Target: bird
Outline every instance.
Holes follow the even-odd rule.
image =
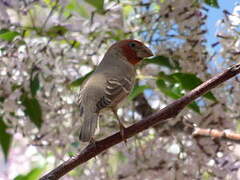
[[[83,86],[80,90],[77,102],[80,109],[80,116],[82,120],[80,131],[79,140],[83,142],[89,142],[94,141],[93,137],[95,133],[98,123],[99,113],[106,109],[110,109],[114,114],[117,118],[119,124],[121,136],[124,140],[124,130],[125,128],[121,120],[117,114],[117,105],[124,99],[128,96],[130,92],[134,85],[136,73],[136,65],[142,60],[153,55],[152,51],[140,41],[131,39],[121,40],[113,44],[107,51],[104,56],[102,60],[91,75],[87,79],[83,84]]]

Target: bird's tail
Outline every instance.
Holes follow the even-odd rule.
[[[98,116],[98,114],[96,113],[92,113],[92,112],[90,113],[84,113],[83,118],[83,122],[81,126],[79,140],[85,142],[86,142],[90,141],[94,134],[97,126]]]

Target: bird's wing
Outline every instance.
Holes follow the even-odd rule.
[[[83,114],[82,100],[82,90],[81,90],[78,95],[77,99],[77,103],[80,108],[80,116],[84,115]]]
[[[126,97],[130,92],[133,84],[132,79],[128,78],[116,79],[118,78],[111,78],[106,81],[105,89],[104,94],[97,103],[96,105],[97,107],[97,111],[99,111],[104,108],[109,107],[113,107],[116,105]]]

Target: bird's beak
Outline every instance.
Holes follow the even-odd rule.
[[[138,52],[137,51],[137,56],[142,59],[148,57],[153,56],[154,55],[150,49],[145,46],[143,46],[142,48],[141,46],[141,50],[140,48]]]

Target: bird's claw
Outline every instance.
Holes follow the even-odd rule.
[[[94,148],[97,148],[96,142],[92,137],[89,142],[88,146],[94,146]]]
[[[123,142],[124,140],[125,145],[127,145],[127,139],[125,137],[124,133],[125,129],[126,129],[122,123],[120,125],[120,132]]]

